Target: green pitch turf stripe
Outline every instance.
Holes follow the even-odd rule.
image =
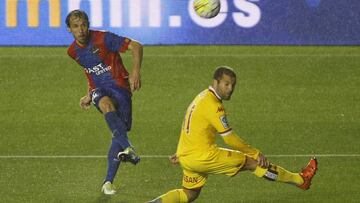
[[[105,158],[108,156],[94,155],[2,155],[1,157],[0,155],[0,159],[12,159],[16,158],[33,159],[47,159],[76,158],[88,158],[92,159],[97,158]],[[290,155],[291,154],[287,155],[283,154],[285,155],[267,155],[267,157],[282,157],[286,158],[291,157],[314,157],[312,156],[321,157],[360,157],[360,154],[316,154],[312,155],[308,154]],[[140,157],[145,158],[167,158],[171,155],[143,155]]]
[[[181,58],[185,58],[206,57],[246,57],[244,58],[250,57],[271,58],[271,57],[278,58],[276,57],[282,58],[282,57],[286,58],[299,57],[307,57],[311,58],[316,57],[324,58],[331,57],[360,57],[360,55],[358,54],[348,54],[350,55],[342,54],[160,54],[156,55],[148,54],[149,55],[144,55],[144,57],[165,58],[163,57]],[[0,58],[54,58],[70,58],[66,55],[32,55],[34,54],[26,55],[8,55],[4,54],[6,55],[0,55]],[[122,57],[133,57],[130,55],[122,55]]]

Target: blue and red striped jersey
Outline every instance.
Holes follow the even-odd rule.
[[[80,65],[83,67],[88,81],[89,91],[99,87],[107,87],[115,85],[126,89],[130,91],[128,80],[128,73],[124,66],[119,52],[124,52],[126,51],[131,40],[128,38],[120,36],[110,32],[93,30],[89,30],[89,37],[90,37],[88,45],[84,47],[78,44],[75,40],[68,48],[68,55],[76,61]]]

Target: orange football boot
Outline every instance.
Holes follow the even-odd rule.
[[[310,187],[312,179],[316,173],[317,169],[318,171],[318,165],[316,157],[312,158],[311,159],[307,165],[302,171],[300,174],[301,177],[303,178],[304,182],[303,184],[296,186],[304,190],[308,190]]]

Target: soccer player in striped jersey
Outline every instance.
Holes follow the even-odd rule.
[[[226,115],[222,100],[230,100],[236,84],[236,75],[232,68],[222,66],[217,68],[214,74],[212,85],[207,89],[201,92],[193,101],[188,108],[184,119],[181,132],[176,154],[171,157],[170,161],[174,164],[180,163],[183,170],[182,189],[178,189],[172,190],[149,202],[152,203],[166,203],[189,202],[194,201],[199,195],[207,179],[209,174],[224,174],[228,176],[234,176],[241,171],[250,170],[257,176],[269,180],[289,183],[295,185],[304,190],[309,189],[311,181],[317,170],[317,162],[315,158],[311,159],[307,166],[299,173],[292,173],[281,167],[270,163],[262,153],[257,149],[249,145],[236,134],[229,124]],[[217,133],[231,149],[220,148],[216,146],[215,141]]]
[[[116,193],[113,182],[121,161],[130,162],[135,165],[140,161],[140,157],[136,153],[128,138],[127,132],[130,131],[132,122],[132,91],[136,91],[140,89],[141,85],[140,70],[143,54],[142,45],[138,42],[129,38],[120,36],[110,32],[93,30],[89,30],[89,22],[87,14],[83,11],[79,10],[74,10],[69,13],[66,19],[68,31],[71,32],[75,40],[68,48],[68,55],[82,67],[88,82],[88,90],[85,96],[80,99],[80,106],[85,109],[89,108],[92,102],[95,106],[103,115],[112,133],[112,140],[108,154],[108,165],[107,174],[103,183],[102,192],[111,195]],[[129,75],[123,64],[120,54],[127,50],[130,50],[132,55],[132,73]]]

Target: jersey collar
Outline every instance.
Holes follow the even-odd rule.
[[[222,98],[216,93],[215,89],[211,86],[209,86],[209,91],[213,93],[221,102],[222,100]]]

